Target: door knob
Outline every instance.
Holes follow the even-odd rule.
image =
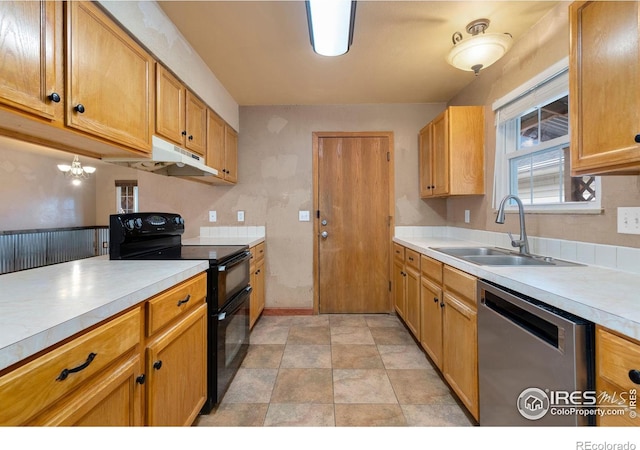
[[[324,226],[326,226],[328,222],[326,221],[328,220],[324,219],[321,221],[321,225]]]
[[[327,231],[323,231],[320,235],[323,239],[326,239],[328,237],[328,233]]]

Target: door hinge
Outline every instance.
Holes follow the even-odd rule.
[[[316,218],[318,218],[319,220],[320,216],[320,212],[318,209],[316,212]]]
[[[389,281],[389,292],[393,291],[392,290],[392,283],[393,282]]]
[[[388,225],[390,228],[392,221],[392,216],[388,216]]]
[[[390,152],[387,152],[387,161],[390,161]]]

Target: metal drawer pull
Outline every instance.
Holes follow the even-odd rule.
[[[183,304],[187,303],[190,299],[190,294],[189,294],[183,299],[178,301],[177,304],[178,307],[182,305]]]
[[[82,364],[74,368],[70,369],[63,369],[59,376],[56,379],[56,381],[62,381],[67,378],[69,374],[78,372],[83,370],[88,367],[98,354],[94,353],[90,353],[88,356],[86,361]]]
[[[629,371],[628,375],[631,381],[636,384],[640,384],[640,371],[638,370],[633,369]]]

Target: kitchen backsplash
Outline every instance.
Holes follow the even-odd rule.
[[[265,226],[216,226],[212,227],[200,227],[200,237],[218,237],[222,238],[243,237],[265,237]]]
[[[640,273],[640,249],[631,247],[614,246],[575,241],[529,236],[530,251],[535,254],[587,264],[635,273]],[[395,236],[409,238],[425,238],[434,237],[456,239],[477,242],[482,245],[489,245],[506,248],[512,248],[507,233],[487,231],[445,226],[396,226],[395,231]]]

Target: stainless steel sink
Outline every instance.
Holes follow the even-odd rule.
[[[449,255],[454,256],[464,256],[487,255],[507,255],[511,253],[509,250],[496,248],[497,247],[451,247],[447,248],[435,248],[433,249]]]
[[[495,266],[539,266],[548,267],[571,266],[582,266],[582,264],[542,256],[532,255],[524,255],[504,249],[493,247],[450,247],[448,248],[433,248],[435,250],[478,265]]]
[[[557,265],[553,262],[544,260],[545,259],[518,255],[514,254],[515,255],[485,255],[479,256],[471,255],[462,257],[463,259],[480,265],[503,266],[522,266],[526,265],[541,266],[550,266]]]

